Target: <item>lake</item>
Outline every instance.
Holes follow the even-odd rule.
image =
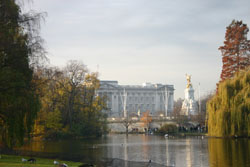
[[[118,160],[123,161],[123,166],[137,166],[129,162],[138,162],[142,166],[149,163],[153,166],[157,166],[198,167],[231,167],[250,166],[250,139],[231,139],[209,138],[197,137],[175,138],[165,138],[161,136],[148,135],[140,134],[136,135],[112,134],[113,135],[108,135],[99,139],[77,140],[45,141],[33,141],[26,144],[20,149],[24,153],[30,154],[34,156],[38,156],[71,160],[86,162],[96,163],[102,160],[111,161]],[[121,165],[113,165],[117,167]]]

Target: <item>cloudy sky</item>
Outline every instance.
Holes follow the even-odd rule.
[[[186,83],[185,73],[192,74],[192,82],[198,97],[198,84],[200,83],[201,96],[214,90],[221,71],[221,55],[217,48],[223,44],[226,28],[233,19],[243,20],[246,24],[250,25],[250,0],[69,0],[33,0],[32,8],[39,12],[47,12],[46,22],[42,26],[41,35],[46,41],[45,46],[48,52],[48,56],[52,65],[63,67],[68,60],[79,60],[86,64],[91,71],[99,71],[101,80],[117,80],[121,84],[134,84],[139,85],[145,82],[169,84],[173,84],[175,88],[175,99],[179,98],[184,98],[184,91]]]

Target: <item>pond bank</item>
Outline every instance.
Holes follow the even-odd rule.
[[[131,166],[147,166],[149,162],[158,164],[154,166],[202,166],[206,167],[213,166],[232,166],[230,167],[246,166],[246,164],[250,164],[250,140],[246,138],[233,139],[231,138],[218,138],[203,136],[167,137],[156,135],[134,134],[112,134],[98,139],[86,140],[74,140],[44,141],[46,140],[38,141],[32,141],[19,148],[13,153],[5,153],[1,147],[0,150],[0,154],[15,155],[19,155],[18,162],[21,162],[20,154],[24,157],[36,157],[53,160],[55,159],[64,160],[61,162],[69,161],[86,163],[98,166],[121,166],[131,164]],[[29,167],[25,165],[13,165],[19,167]],[[7,165],[0,164],[0,166],[5,166]]]
[[[61,164],[65,163],[66,164],[70,167],[78,167],[84,163],[79,162],[65,161],[64,161],[56,159],[50,159],[40,158],[36,158],[32,157],[33,158],[37,161],[34,163],[27,162],[25,160],[27,160],[31,158],[31,157],[22,156],[10,155],[8,155],[2,154],[0,160],[0,166],[9,167],[23,166],[24,165],[28,167],[30,166],[35,167],[55,167],[54,160],[58,161]],[[22,158],[26,159],[24,160],[25,162],[22,162]]]

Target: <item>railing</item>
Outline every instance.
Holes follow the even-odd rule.
[[[118,123],[126,121],[135,122],[141,122],[140,117],[131,117],[127,118],[123,117],[117,117],[119,118],[112,117],[114,118],[107,118],[108,123]],[[149,116],[152,118],[152,122],[167,121],[173,121],[174,119],[175,118],[160,116]]]

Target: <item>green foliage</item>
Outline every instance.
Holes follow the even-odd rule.
[[[96,91],[99,87],[99,81],[96,73],[86,74],[87,70],[84,65],[76,61],[70,61],[66,68],[64,70],[54,69],[41,69],[40,73],[36,74],[40,76],[41,87],[39,88],[40,92],[39,91],[41,102],[41,109],[37,117],[34,134],[37,135],[42,135],[47,138],[53,138],[74,137],[99,136],[106,132],[107,128],[105,115],[101,111],[106,105],[104,99],[96,95]]]
[[[158,132],[162,134],[166,134],[177,133],[178,129],[176,125],[174,124],[164,124],[159,130]]]
[[[24,136],[30,133],[33,125],[36,114],[39,109],[39,101],[38,96],[35,91],[34,85],[32,81],[33,71],[30,67],[30,62],[38,45],[31,45],[32,42],[37,43],[40,47],[40,42],[33,38],[31,31],[35,30],[32,23],[28,20],[36,20],[34,17],[26,15],[22,15],[19,7],[14,0],[1,0],[0,3],[0,100],[0,132],[1,136],[0,139],[7,147],[11,147],[22,144]],[[33,30],[28,28],[34,28]]]
[[[208,107],[208,112],[209,116],[208,123],[208,132],[210,136],[236,136],[234,135],[241,136],[250,136],[250,78],[250,69],[237,73],[234,78],[226,80],[219,84],[218,94],[216,95],[207,103]]]
[[[48,113],[46,122],[45,126],[47,129],[51,129],[52,130],[57,131],[61,130],[62,126],[61,119],[62,121],[62,117],[60,111],[56,109],[55,111],[51,112]]]

